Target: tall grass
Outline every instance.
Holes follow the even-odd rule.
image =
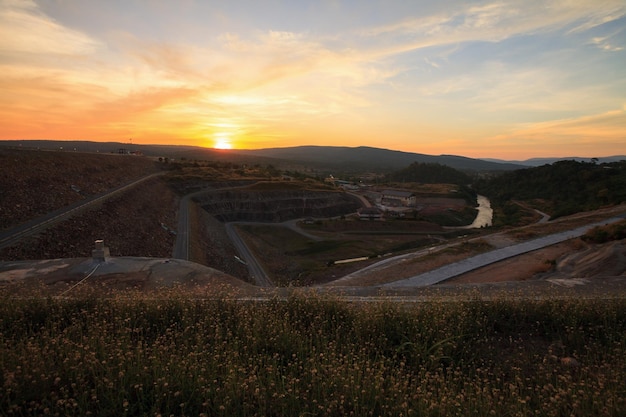
[[[467,301],[454,303],[430,302],[411,306],[380,302],[352,304],[332,299],[298,296],[261,302],[245,302],[226,300],[193,300],[177,296],[155,299],[136,297],[60,299],[42,298],[24,299],[4,298],[0,305],[0,415],[104,415],[309,416],[313,415],[398,416],[420,415],[435,416],[557,416],[626,415],[626,300]]]

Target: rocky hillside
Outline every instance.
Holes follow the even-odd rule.
[[[176,215],[178,207],[178,198],[162,179],[155,178],[141,184],[95,207],[85,210],[62,222],[13,246],[0,250],[0,261],[84,257],[90,257],[95,239],[104,239],[113,256],[141,256],[170,257],[175,237],[171,231],[176,228]],[[71,152],[27,150],[0,148],[0,229],[6,229],[110,190],[156,171],[158,167],[154,160],[138,156]]]
[[[357,198],[343,192],[310,190],[263,190],[232,189],[208,192],[197,197],[195,199],[205,210],[222,222],[239,221],[278,222],[311,216],[312,217],[333,217],[355,212],[361,205]]]
[[[0,250],[0,261],[90,257],[96,239],[103,239],[112,256],[170,257],[176,236],[172,232],[176,227],[176,215],[178,207],[178,198],[161,179],[152,179],[107,201],[100,206],[83,212],[13,246]]]
[[[157,170],[154,160],[148,158],[124,155],[52,151],[24,150],[0,148],[0,213],[0,231],[77,202],[91,196],[99,194]]]

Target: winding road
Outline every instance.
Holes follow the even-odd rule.
[[[591,228],[616,222],[626,218],[626,214],[621,214],[614,217],[570,230],[553,234],[532,240],[504,247],[450,264],[437,269],[404,279],[381,285],[380,288],[421,287],[433,285],[470,271],[477,269],[502,260],[517,256],[584,235]],[[246,265],[253,280],[259,287],[274,287],[273,282],[244,241],[238,234],[235,228],[236,223],[225,223],[226,232],[240,256],[237,260]],[[382,269],[393,263],[403,262],[407,259],[425,255],[459,244],[455,242],[388,258],[334,281],[333,284],[352,279],[365,272],[370,272]],[[188,210],[189,198],[193,195],[189,195],[181,200],[178,235],[174,252],[174,257],[187,260],[189,247],[189,229]],[[288,227],[293,230],[315,240],[320,240],[318,236],[310,235],[297,227],[295,220],[275,225]],[[541,223],[546,221],[547,215],[543,215]]]
[[[590,224],[567,231],[557,233],[498,249],[443,266],[443,267],[401,280],[382,285],[381,287],[390,287],[394,288],[403,287],[420,287],[433,285],[454,277],[488,265],[497,262],[566,241],[583,235],[592,228],[614,223],[622,220],[626,218],[625,214]]]
[[[248,268],[251,277],[258,286],[265,287],[273,287],[274,285],[269,277],[243,240],[239,235],[234,228],[236,223],[226,223],[225,225],[227,233],[237,251],[241,255],[240,261],[244,262]]]
[[[224,225],[227,234],[236,250],[240,256],[236,259],[247,266],[250,276],[258,286],[265,287],[274,287],[273,283],[256,258],[252,253],[246,244],[236,231],[234,227],[236,223],[227,223]],[[175,244],[173,249],[172,258],[177,259],[189,260],[190,237],[190,230],[189,211],[190,201],[193,197],[208,192],[204,190],[184,196],[181,200],[179,207],[177,235]]]

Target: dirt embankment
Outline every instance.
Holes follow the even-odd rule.
[[[607,279],[626,276],[626,240],[620,240],[603,244],[590,244],[578,238],[564,242],[495,263],[444,281],[441,285],[499,283],[510,282],[550,280],[567,280],[580,283],[581,279],[591,284],[596,279]],[[489,233],[488,229],[481,230],[482,238],[473,238],[442,250],[436,250],[436,245],[429,251],[420,253],[375,269],[352,274],[331,284],[341,286],[374,286],[418,275],[490,250],[502,248],[550,234],[569,230],[624,214],[625,206],[615,206],[584,213],[580,213],[547,223],[540,223],[508,230],[497,233]]]
[[[586,244],[579,239],[575,239],[490,265],[446,281],[445,284],[492,283],[516,281],[550,280],[565,286],[572,285],[583,285],[591,283],[595,280],[614,277],[626,277],[626,242],[622,241],[611,242],[603,244]]]
[[[22,150],[0,148],[0,222],[0,230],[6,229],[94,195],[99,194],[157,170],[156,163],[148,158],[128,155],[121,155],[52,151]]]
[[[178,205],[178,198],[161,179],[152,179],[105,202],[99,207],[85,211],[75,216],[13,246],[0,251],[0,261],[17,260],[30,260],[83,257],[90,257],[96,239],[103,239],[112,256],[170,257],[175,240],[176,216]]]
[[[249,273],[247,268],[242,262],[237,260],[238,254],[226,232],[224,224],[208,213],[196,204],[190,204],[191,239],[190,248],[190,260],[205,265],[246,281],[250,281]]]
[[[572,282],[581,279],[593,282],[594,278],[621,277],[626,276],[626,240],[619,240],[601,244],[588,243],[580,239],[574,239],[496,263],[446,281],[446,284],[541,280],[568,280]],[[546,223],[539,223],[515,229],[505,233],[488,235],[484,239],[495,247],[500,248],[521,241],[531,239],[548,234],[575,228],[611,217],[624,214],[624,206],[613,206],[589,212],[578,213]]]

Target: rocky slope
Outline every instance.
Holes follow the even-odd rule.
[[[156,171],[155,161],[147,158],[125,155],[28,150],[0,148],[0,213],[0,230],[6,229],[94,195],[99,194],[147,174]]]
[[[161,179],[152,179],[104,203],[99,207],[85,211],[30,238],[25,239],[18,244],[0,251],[0,261],[86,257],[90,257],[96,239],[103,239],[110,250],[112,256],[135,256],[170,257],[175,238],[173,231],[176,227],[176,214],[178,206],[178,198]]]
[[[287,190],[267,190],[263,191],[239,189],[233,189],[208,192],[193,199],[206,211],[222,222],[241,221],[266,222],[278,222],[311,216],[312,217],[330,217],[343,215],[356,211],[361,205],[358,199],[342,192],[327,191]]]

